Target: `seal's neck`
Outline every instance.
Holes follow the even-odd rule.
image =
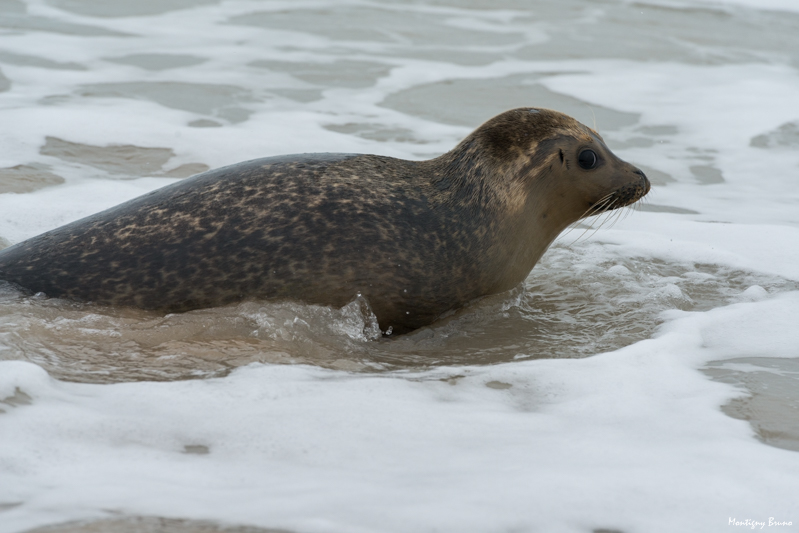
[[[480,264],[482,290],[486,293],[495,293],[512,289],[524,280],[555,238],[573,221],[573,214],[568,210],[559,209],[557,200],[559,180],[544,166],[534,169],[518,168],[524,158],[510,159],[506,162],[487,160],[484,153],[481,157],[465,141],[454,150],[435,159],[419,163],[428,170],[424,174],[429,176],[430,194],[447,213],[458,212],[461,228],[470,227],[469,238],[478,243],[471,260]],[[535,182],[527,182],[519,176],[530,176]]]
[[[559,196],[548,189],[545,183],[531,190],[522,208],[502,219],[494,238],[496,245],[494,246],[496,262],[494,266],[497,279],[496,291],[510,290],[526,279],[530,272],[559,234],[569,226],[573,221],[571,216],[566,216],[559,209],[558,201]]]
[[[475,208],[484,211],[482,214],[499,210],[504,211],[522,203],[524,194],[518,186],[518,181],[507,179],[517,169],[513,168],[514,161],[496,161],[480,151],[479,143],[468,138],[453,150],[437,158],[419,163],[426,168],[435,199],[458,208]]]

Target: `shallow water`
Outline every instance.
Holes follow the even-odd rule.
[[[1,295],[0,338],[13,357],[39,364],[57,379],[94,383],[110,383],[137,380],[169,380],[224,376],[237,367],[253,363],[291,363],[362,372],[420,371],[441,366],[482,365],[541,358],[577,358],[612,351],[653,336],[664,310],[702,311],[747,299],[747,290],[760,296],[799,288],[798,282],[710,265],[682,265],[630,257],[596,261],[602,245],[592,244],[574,249],[556,245],[522,286],[511,292],[485,298],[427,328],[395,338],[382,336],[366,302],[355,302],[340,310],[291,302],[247,302],[232,306],[167,315],[131,309],[116,309],[23,295],[8,287]]]
[[[54,526],[55,530],[296,531],[728,531],[731,519],[799,521],[799,429],[796,408],[799,298],[799,102],[799,6],[788,0],[671,1],[567,0],[562,2],[173,0],[159,1],[5,0],[0,12],[0,248],[209,168],[284,152],[365,152],[419,160],[441,154],[489,117],[516,106],[551,107],[596,128],[616,154],[645,170],[655,187],[641,206],[562,235],[518,289],[483,299],[429,327],[401,337],[382,337],[364,301],[337,310],[286,302],[255,302],[172,315],[85,305],[28,295],[0,286],[0,533]]]

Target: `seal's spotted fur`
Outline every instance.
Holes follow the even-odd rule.
[[[430,161],[414,162],[373,155],[307,154],[259,159],[203,173],[0,251],[0,278],[49,296],[178,312],[248,299],[288,299],[342,307],[360,294],[369,302],[383,330],[408,331],[433,322],[437,317],[478,297],[511,289],[523,280],[554,238],[593,204],[617,191],[624,198],[613,208],[635,202],[650,189],[644,174],[611,154],[596,133],[567,116],[548,110],[516,109],[489,120],[448,153]],[[604,166],[587,172],[573,162],[580,146],[589,146],[601,156]]]

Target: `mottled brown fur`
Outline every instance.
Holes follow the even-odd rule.
[[[370,303],[382,329],[401,333],[429,324],[445,313],[482,296],[508,290],[521,283],[558,233],[580,218],[591,205],[613,192],[621,199],[614,208],[634,202],[650,190],[643,173],[612,155],[596,133],[563,114],[548,110],[516,109],[492,118],[446,154],[429,161],[413,162],[375,155],[307,154],[258,159],[210,171],[161,189],[0,251],[0,278],[49,296],[175,312],[221,305],[245,299],[288,299],[339,307],[362,295]],[[582,170],[574,160],[585,145],[599,153],[603,163],[594,170]]]

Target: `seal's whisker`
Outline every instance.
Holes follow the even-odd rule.
[[[611,192],[603,197],[598,201],[594,203],[592,208],[597,209],[603,204],[610,200],[615,194],[615,192]]]
[[[599,216],[603,214],[613,210],[616,203],[618,199],[616,198],[608,198],[602,205],[598,207],[595,214]]]
[[[607,209],[607,205],[614,193],[610,193],[591,205],[569,229],[567,233],[576,227],[576,224],[584,219],[596,215],[600,215]],[[588,231],[592,229],[594,221],[592,220],[582,234],[573,242],[569,246],[573,245]]]
[[[602,215],[611,212],[618,199],[619,198],[611,198],[614,193],[611,193],[595,204],[593,208],[596,211],[591,215],[597,215],[600,219]],[[594,228],[592,225],[588,228],[576,239],[568,246],[573,246],[591,230],[593,230],[589,237],[597,232],[613,215],[612,213],[602,221],[598,227]]]
[[[629,215],[632,211],[631,205],[627,205],[620,209],[620,211],[624,212],[620,215],[618,222],[621,222],[625,220]]]
[[[616,197],[613,202],[607,207],[606,212],[608,215],[601,223],[596,229],[595,232],[600,229],[617,214],[612,212],[616,203],[620,200]]]
[[[621,221],[625,212],[624,207],[626,206],[621,206],[616,209],[611,221],[611,223],[608,227],[608,229],[611,228]]]
[[[596,116],[592,107],[588,104],[585,105],[588,107],[591,112],[593,120],[593,129],[595,130],[597,129],[597,125]]]
[[[606,210],[608,205],[613,201],[614,197],[613,195],[607,195],[602,202],[598,202],[594,208],[597,212]]]
[[[585,230],[575,241],[570,244],[570,246],[574,246],[578,242],[584,237],[587,239],[596,234],[599,229],[607,222],[611,215],[602,219],[600,225],[596,227],[590,227]],[[600,218],[603,214],[611,212],[609,210],[605,210],[600,216]]]
[[[604,229],[610,229],[615,226],[618,222],[623,211],[623,208],[616,208],[613,212],[608,218],[608,226]]]
[[[630,214],[631,213],[635,211],[635,204],[630,204],[632,205],[628,205],[621,209],[625,212],[624,213],[620,219],[622,221],[626,219]]]
[[[575,222],[570,225],[562,236],[564,237],[574,230],[581,221],[595,215],[601,215],[604,211],[606,205],[615,193],[611,192],[590,206]],[[585,228],[584,232],[571,243],[567,246],[573,246],[582,236],[586,232],[593,229],[594,220],[588,222],[588,228]]]
[[[647,198],[643,197],[638,200],[633,204],[632,205],[633,210],[637,212],[638,212],[642,211],[642,207],[648,202]]]
[[[593,216],[600,215],[608,210],[608,206],[612,203],[612,195],[608,195],[598,202],[593,205],[590,209],[591,212],[585,216]]]
[[[593,230],[593,225],[594,221],[592,220],[580,235],[573,241],[570,244],[566,245],[570,247],[575,245],[587,232]],[[573,225],[572,229],[575,227]]]
[[[608,201],[612,197],[614,193],[609,193],[593,204],[578,218],[578,221],[593,215],[597,212],[602,208],[602,204]]]
[[[592,229],[593,229],[592,222],[591,222],[587,228],[585,228],[583,232],[573,241],[566,246],[570,247],[575,245],[586,232]],[[568,230],[567,232],[562,235],[565,236],[569,234],[576,226],[577,225],[572,225]]]
[[[636,212],[642,212],[644,211],[644,207],[650,204],[650,199],[645,197],[643,197],[636,201],[633,205],[633,207]]]

